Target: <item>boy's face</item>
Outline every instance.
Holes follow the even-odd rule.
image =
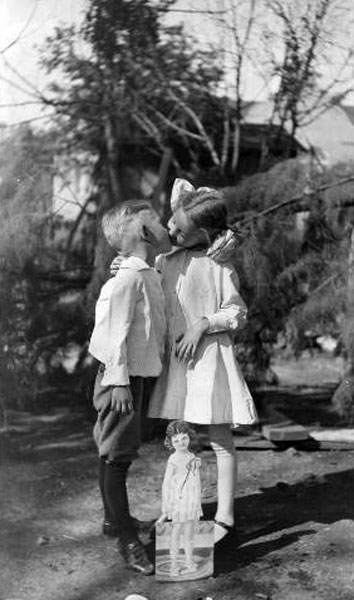
[[[178,246],[186,248],[191,248],[205,241],[205,234],[201,231],[197,229],[189,215],[184,210],[182,207],[178,207],[173,213],[171,218],[167,224],[172,243]]]
[[[160,218],[154,210],[147,212],[143,219],[143,224],[145,228],[146,236],[146,241],[156,250],[156,254],[165,253],[171,251],[171,244],[168,233],[167,229],[162,225]]]

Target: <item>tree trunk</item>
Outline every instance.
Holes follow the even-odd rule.
[[[117,134],[115,130],[115,125],[111,116],[106,114],[105,118],[104,129],[105,141],[107,156],[107,166],[113,203],[111,204],[119,203],[121,200],[121,190],[119,178],[119,155],[117,141]]]
[[[163,219],[166,220],[169,208],[168,204],[165,199],[163,205],[161,201],[162,196],[165,186],[171,162],[173,156],[173,152],[172,148],[166,147],[164,150],[160,166],[157,186],[154,191],[153,200],[153,205]]]
[[[112,119],[108,114],[105,118],[104,130],[106,151],[106,164],[109,183],[109,191],[102,191],[99,195],[100,200],[97,211],[97,228],[95,252],[92,277],[86,291],[84,301],[87,318],[89,323],[93,322],[95,304],[102,286],[109,276],[109,271],[108,267],[114,255],[114,253],[108,245],[104,237],[101,226],[102,215],[113,206],[119,204],[122,200],[122,195],[119,174],[119,155],[115,129]]]
[[[347,296],[347,305],[345,329],[345,341],[347,352],[347,374],[354,377],[354,226],[351,231],[348,264],[348,273]]]
[[[350,241],[348,263],[347,294],[347,304],[346,315],[343,326],[343,340],[346,353],[347,361],[344,378],[335,392],[332,399],[333,404],[340,416],[344,419],[347,424],[354,424],[354,226],[351,232]]]
[[[235,174],[238,164],[239,159],[240,139],[240,124],[238,119],[235,119],[234,124],[234,129],[233,150],[231,168],[232,175],[233,174]]]
[[[119,136],[114,119],[111,115],[107,113],[104,119],[104,135],[106,155],[106,165],[109,183],[109,192],[102,192],[99,196],[100,200],[97,212],[97,230],[95,254],[92,277],[85,294],[85,312],[90,323],[93,319],[95,304],[102,286],[109,276],[109,265],[114,256],[114,252],[109,247],[104,237],[101,226],[101,222],[102,216],[109,208],[122,202],[123,199],[120,181],[120,160],[118,142]]]

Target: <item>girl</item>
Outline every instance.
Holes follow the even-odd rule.
[[[170,552],[171,561],[170,576],[178,576],[180,572],[178,562],[180,538],[183,534],[183,541],[186,565],[182,573],[193,573],[198,569],[193,559],[193,540],[196,523],[202,515],[201,500],[200,465],[200,460],[190,450],[191,438],[195,437],[195,432],[188,424],[182,421],[173,421],[168,426],[166,431],[165,446],[174,452],[168,460],[162,488],[162,513],[157,522],[157,527],[168,519],[172,521],[172,528]]]
[[[162,373],[158,380],[150,402],[149,416],[153,418],[187,421],[191,423],[207,425],[211,445],[216,454],[217,464],[217,509],[215,517],[215,542],[219,541],[232,530],[234,522],[233,506],[236,477],[236,454],[230,426],[256,423],[256,413],[253,401],[236,359],[233,340],[236,330],[244,324],[247,310],[238,290],[238,277],[231,264],[217,262],[223,254],[223,247],[233,241],[226,223],[227,214],[222,195],[218,191],[208,188],[194,189],[188,182],[177,180],[173,190],[171,203],[173,214],[167,226],[177,248],[168,254],[161,257],[156,266],[161,273],[166,305],[167,327],[167,348]]]

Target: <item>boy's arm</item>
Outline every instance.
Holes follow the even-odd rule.
[[[127,414],[133,411],[134,407],[132,394],[129,385],[125,386],[117,386],[112,388],[111,401],[111,409],[121,414]]]
[[[124,256],[120,254],[117,254],[112,261],[110,265],[110,274],[112,277],[116,275],[119,271],[121,266],[122,261],[124,260]],[[156,257],[154,267],[159,273],[162,273],[164,269],[165,265],[165,255],[161,254],[160,254]]]
[[[122,269],[116,277],[116,281],[109,299],[109,306],[106,331],[106,353],[105,370],[102,382],[102,386],[129,386],[129,376],[127,360],[127,339],[134,314],[137,296],[137,280],[136,275],[133,271]],[[119,395],[117,391],[114,395]]]

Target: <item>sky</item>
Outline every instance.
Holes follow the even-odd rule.
[[[54,27],[63,22],[78,22],[84,5],[84,0],[0,0],[0,75],[15,82],[21,87],[30,88],[30,84],[43,91],[46,83],[43,72],[38,68],[38,52],[35,47],[43,44],[45,37],[53,31]],[[0,122],[11,123],[28,119],[40,117],[40,109],[36,104],[32,104],[15,107],[10,105],[31,101],[27,93],[23,93],[19,88],[0,80]],[[25,86],[11,69],[13,67],[28,79],[29,84]]]
[[[32,86],[44,91],[46,83],[45,74],[38,68],[38,52],[35,48],[41,45],[59,23],[77,23],[84,9],[86,0],[0,0],[0,123],[13,124],[27,120],[36,119],[40,125],[43,115],[42,110],[28,93]],[[187,31],[199,39],[202,44],[206,44],[211,39],[215,39],[216,33],[205,15],[177,12],[169,16],[171,24],[182,20]],[[247,85],[243,91],[244,98],[248,100],[264,100],[269,92],[265,87],[263,81],[252,64],[247,64]],[[223,5],[223,0],[177,0],[176,9],[183,11],[187,9],[197,10],[212,6],[219,8]],[[347,103],[354,105],[354,93],[348,98]],[[25,84],[17,75],[16,71],[27,79]]]

